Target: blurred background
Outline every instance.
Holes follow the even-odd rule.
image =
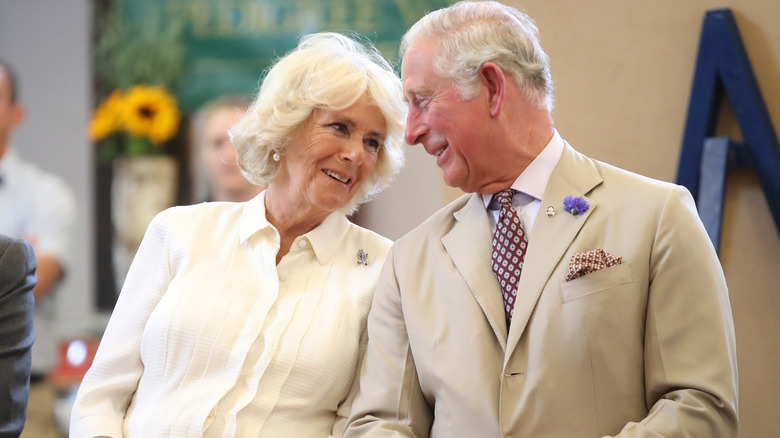
[[[199,202],[190,125],[192,113],[207,100],[226,94],[253,97],[267,64],[294,46],[301,35],[322,30],[353,30],[374,42],[391,61],[396,62],[398,42],[405,29],[426,12],[450,3],[443,0],[135,0],[131,2],[76,0],[0,0],[0,56],[16,68],[27,118],[10,140],[22,157],[63,178],[76,194],[79,215],[67,275],[55,297],[58,310],[55,322],[62,347],[60,371],[73,377],[63,380],[63,400],[83,369],[108,319],[122,276],[122,260],[132,255],[133,236],[160,204]],[[586,155],[658,179],[675,182],[703,17],[708,10],[725,7],[732,9],[776,133],[780,131],[780,4],[775,0],[609,1],[529,0],[503,3],[519,6],[538,22],[543,45],[550,56],[556,89],[554,119],[561,136]],[[776,397],[780,390],[780,273],[780,237],[756,175],[750,170],[729,171],[720,253],[730,292],[736,327],[740,377],[741,438],[780,436]],[[392,187],[359,211],[354,220],[393,239],[398,238],[461,193],[443,185],[436,163],[419,148],[409,148],[406,167]],[[98,141],[90,127],[107,98],[118,89],[126,98],[133,85],[159,86],[169,94],[180,116],[162,150],[128,142],[121,132],[108,133]],[[159,171],[147,169],[134,177],[130,195],[116,192],[129,161],[138,156],[169,162]],[[716,131],[739,142],[743,137],[725,96]],[[118,231],[115,217],[122,208],[139,211],[138,218]],[[165,98],[146,93],[146,103],[166,115]],[[66,354],[73,339],[85,341],[74,347],[70,364]]]

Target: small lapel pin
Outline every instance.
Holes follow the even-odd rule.
[[[556,214],[556,210],[554,206],[548,206],[546,210],[546,214],[549,218],[553,218]]]
[[[367,261],[368,255],[363,249],[359,249],[357,253],[357,264],[363,265],[367,265]]]

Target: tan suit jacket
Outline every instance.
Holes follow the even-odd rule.
[[[369,344],[358,397],[353,406],[347,437],[415,436],[420,437],[737,437],[737,374],[734,330],[727,288],[720,264],[697,214],[693,199],[685,188],[642,177],[587,158],[567,145],[549,181],[532,231],[511,327],[507,333],[500,288],[491,270],[491,227],[480,195],[466,195],[448,205],[395,244],[380,276],[368,322]],[[622,264],[565,282],[571,256],[598,248],[622,259]],[[576,217],[561,210],[564,197],[584,196],[591,208]],[[558,213],[550,219],[545,213],[547,206],[554,206]]]

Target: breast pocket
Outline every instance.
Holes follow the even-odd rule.
[[[608,268],[588,274],[571,281],[563,283],[562,288],[562,294],[564,303],[601,292],[610,290],[634,282],[631,274],[630,263],[624,263]]]

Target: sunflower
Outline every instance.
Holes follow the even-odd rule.
[[[125,128],[132,135],[149,139],[154,144],[158,146],[174,137],[178,129],[180,117],[175,98],[162,87],[151,87],[143,85],[136,85],[128,90],[125,96],[122,114],[122,121]]]
[[[105,99],[97,109],[94,114],[88,129],[88,134],[90,139],[97,141],[104,139],[104,138],[122,128],[121,115],[124,95],[121,91],[115,90]]]

